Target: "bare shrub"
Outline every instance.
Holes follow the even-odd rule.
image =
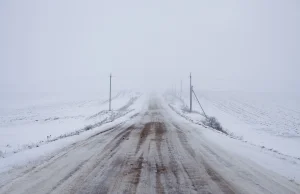
[[[83,130],[86,131],[90,130],[94,128],[93,125],[88,125],[86,126],[85,126]]]
[[[224,130],[223,129],[223,128],[218,120],[214,117],[207,117],[203,122],[203,124],[217,130],[222,132],[226,134],[228,133]]]

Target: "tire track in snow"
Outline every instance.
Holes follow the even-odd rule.
[[[72,150],[67,154],[63,155],[49,166],[45,166],[45,172],[50,171],[56,166],[60,167],[49,174],[44,173],[38,170],[33,172],[33,176],[38,177],[41,184],[35,184],[33,189],[30,185],[27,187],[26,183],[34,183],[34,179],[17,182],[8,188],[15,192],[22,191],[34,193],[65,193],[139,193],[205,193],[209,194],[216,193],[245,193],[245,189],[240,192],[235,192],[233,185],[229,184],[225,178],[218,173],[216,167],[208,162],[213,161],[220,163],[220,167],[229,168],[226,162],[221,163],[224,156],[211,147],[212,151],[216,151],[215,155],[206,150],[204,146],[208,146],[205,141],[200,141],[198,147],[189,143],[190,134],[186,132],[190,129],[181,129],[179,123],[173,122],[166,114],[157,101],[152,100],[146,112],[142,113],[139,122],[132,123],[125,126],[116,127],[116,129],[105,132],[103,136],[99,134],[87,140],[81,144],[76,144],[77,148]],[[251,176],[247,182],[246,186],[254,186],[253,191],[250,187],[249,193],[253,193],[268,192],[266,188],[266,181],[261,184],[265,187],[253,185]],[[70,168],[68,162],[79,156],[83,158],[77,159]],[[244,177],[240,175],[232,176],[236,181]],[[62,174],[55,180],[55,175],[61,170]],[[40,175],[45,175],[44,179],[39,178]],[[26,190],[17,186],[22,185]],[[245,184],[245,179],[240,181]],[[268,181],[274,184],[275,182]]]
[[[215,171],[209,166],[207,162],[202,158],[201,160],[202,162],[201,163],[204,167],[206,172],[209,176],[219,187],[223,193],[233,194],[235,191],[231,189],[231,188],[227,182]],[[194,149],[188,144],[187,137],[186,135],[176,124],[172,123],[176,130],[179,139],[182,146],[190,155],[194,160],[196,156]],[[204,188],[208,183],[200,178],[201,177],[197,178],[197,182],[193,181],[196,178],[193,178],[195,170],[194,167],[190,168],[191,167],[186,167],[184,163],[182,163],[183,167],[184,167],[185,171],[193,182],[193,185],[197,185],[197,187],[201,186],[202,187],[198,189],[200,189]]]

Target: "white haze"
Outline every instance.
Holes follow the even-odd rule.
[[[88,92],[95,91],[107,93],[108,85],[108,77],[111,72],[114,76],[113,81],[114,91],[123,89],[160,90],[180,85],[180,79],[187,87],[189,71],[193,73],[194,84],[197,89],[212,90],[263,91],[292,92],[300,93],[300,74],[300,0],[265,0],[238,1],[162,0],[141,1],[137,0],[119,1],[113,0],[109,1],[89,0],[85,1],[73,0],[66,1],[58,0],[45,1],[35,0],[17,0],[7,1],[1,0],[0,5],[0,87],[2,96],[19,93],[60,92]]]

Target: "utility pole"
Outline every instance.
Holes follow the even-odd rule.
[[[190,72],[190,112],[192,112],[192,75]]]
[[[181,101],[182,99],[182,81],[181,79],[181,83],[180,96]]]
[[[109,97],[109,111],[111,111],[111,82],[112,74],[110,74],[110,84]]]

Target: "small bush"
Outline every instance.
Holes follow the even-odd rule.
[[[87,131],[93,129],[93,125],[89,125],[85,127],[84,130],[85,131]]]
[[[217,130],[222,132],[226,134],[227,134],[226,131],[223,130],[223,128],[218,120],[214,117],[207,117],[203,123],[205,125]]]
[[[181,107],[181,110],[184,112],[190,112],[190,108],[188,106],[184,105]]]

